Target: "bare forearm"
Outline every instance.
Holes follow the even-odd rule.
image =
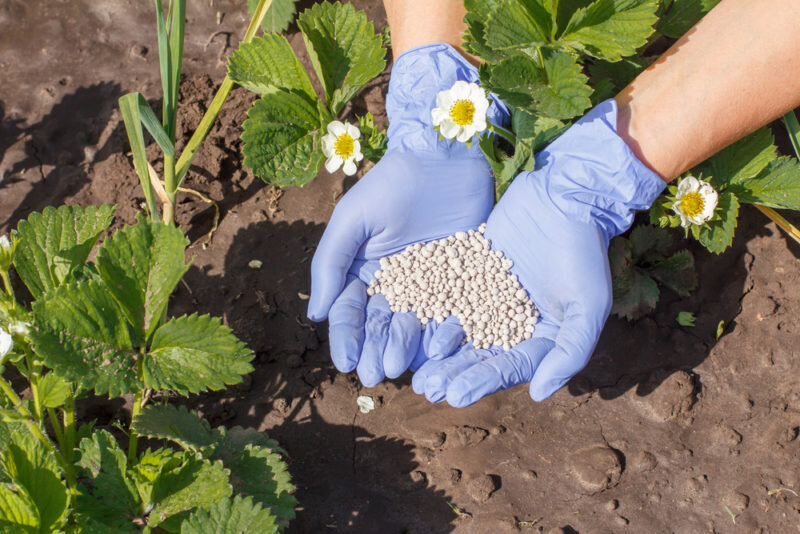
[[[478,61],[461,50],[462,36],[466,26],[463,21],[465,11],[462,0],[383,0],[389,25],[391,30],[393,54],[395,58],[405,51],[418,46],[437,43],[446,43],[452,45],[473,62]]]
[[[641,160],[668,181],[740,138],[800,105],[800,3],[796,0],[723,0],[718,6],[616,97],[618,104],[618,132]]]

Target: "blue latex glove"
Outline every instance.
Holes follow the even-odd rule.
[[[312,262],[312,288],[308,311],[309,318],[317,322],[329,318],[331,356],[336,367],[344,373],[356,369],[363,385],[374,386],[386,376],[393,378],[403,373],[416,358],[417,367],[425,358],[419,349],[422,331],[415,313],[392,313],[383,294],[367,298],[366,286],[373,278],[380,258],[402,251],[409,244],[441,238],[459,231],[474,228],[486,219],[493,205],[494,189],[490,169],[475,142],[471,149],[462,144],[439,140],[439,134],[432,129],[431,114],[438,92],[449,88],[458,80],[478,82],[478,71],[448,44],[435,44],[410,50],[398,57],[393,68],[385,107],[389,120],[387,152],[380,162],[341,199],[320,242]],[[501,122],[505,113],[493,104],[488,113],[491,120]]]
[[[541,317],[532,338],[517,345],[507,352],[497,347],[476,351],[470,343],[458,349],[464,331],[452,316],[435,333],[428,349],[432,359],[425,362],[413,377],[413,389],[435,403],[444,399],[456,407],[468,406],[485,396],[522,383],[530,382],[530,395],[537,402],[549,397],[585,366],[596,344],[612,304],[612,288],[607,252],[609,240],[631,226],[635,210],[649,207],[666,185],[663,180],[638,160],[616,132],[617,104],[612,98],[599,105],[536,156],[536,171],[519,174],[488,218],[485,236],[514,263],[512,270],[539,309]]]

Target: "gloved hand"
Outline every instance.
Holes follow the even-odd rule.
[[[499,347],[476,351],[470,343],[458,348],[464,332],[453,316],[443,323],[433,335],[428,351],[431,358],[422,365],[413,377],[413,389],[435,403],[444,399],[453,406],[463,407],[497,391],[530,381],[530,397],[539,402],[550,396],[586,365],[596,344],[612,304],[611,279],[607,254],[609,240],[631,226],[635,210],[649,207],[666,185],[664,181],[637,159],[626,144],[616,133],[617,103],[612,99],[600,104],[537,155],[536,171],[519,174],[490,215],[485,233],[493,249],[499,249],[515,263],[511,269],[542,314],[532,337],[505,352]]]
[[[459,231],[474,228],[486,219],[493,205],[494,187],[489,167],[475,142],[471,149],[462,144],[439,140],[439,134],[432,129],[431,114],[439,91],[448,89],[458,80],[478,82],[478,71],[448,44],[436,44],[409,50],[395,60],[386,101],[386,108],[389,120],[387,152],[381,160],[339,201],[312,261],[312,288],[307,316],[314,321],[329,319],[331,356],[336,367],[344,373],[356,369],[363,385],[374,386],[386,376],[393,378],[403,373],[415,359],[420,364],[425,358],[420,351],[421,327],[414,313],[392,313],[383,294],[367,298],[366,287],[373,278],[380,258],[402,251],[409,244],[441,238]],[[487,115],[497,124],[506,112],[493,103]]]

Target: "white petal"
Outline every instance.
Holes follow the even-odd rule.
[[[488,101],[486,97],[486,92],[482,87],[477,84],[470,84],[470,98],[476,105],[484,101]]]
[[[342,158],[335,154],[330,156],[326,162],[325,165],[326,170],[330,173],[334,173],[342,164],[343,162]]]
[[[355,140],[360,138],[360,130],[355,126],[351,124],[347,124],[346,129],[347,133],[351,136],[351,138]]]
[[[446,90],[444,91],[440,91],[437,95],[437,108],[447,111],[452,106],[453,100],[452,96],[450,92]]]
[[[476,117],[471,126],[475,128],[476,132],[481,132],[487,129],[487,124],[485,118],[486,117]]]
[[[360,161],[362,157],[363,159],[363,155],[361,152],[361,148],[360,141],[356,140],[354,141],[353,150],[353,155],[352,157],[356,158],[357,161]]]
[[[460,127],[454,122],[449,118],[441,123],[439,131],[443,137],[447,139],[451,139],[455,137],[459,132]]]
[[[354,175],[357,171],[357,167],[352,158],[344,162],[343,171],[345,175],[350,176]]]
[[[468,125],[463,127],[462,131],[457,135],[457,141],[462,142],[466,142],[474,136],[475,132],[475,127],[472,125]]]
[[[333,121],[327,125],[327,130],[337,138],[341,135],[346,132],[346,127],[342,122],[338,121]]]
[[[11,350],[13,346],[13,340],[11,335],[6,332],[2,329],[0,329],[0,358],[4,357]]]
[[[450,116],[447,110],[443,109],[437,107],[433,109],[431,113],[432,121],[433,126],[438,126],[445,120]]]
[[[451,89],[451,95],[454,100],[465,99],[469,99],[470,89],[470,84],[465,81],[460,80],[455,82]]]
[[[685,194],[689,192],[693,192],[698,190],[700,186],[699,182],[696,178],[692,176],[688,176],[679,183],[678,187],[677,198],[681,197]]]
[[[323,154],[327,157],[330,157],[334,152],[334,145],[336,138],[331,134],[327,134],[322,138],[321,142]]]

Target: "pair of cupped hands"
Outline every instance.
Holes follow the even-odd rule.
[[[438,92],[450,88],[456,80],[478,82],[478,72],[454,48],[440,43],[411,50],[395,60],[386,101],[389,122],[387,154],[339,201],[313,258],[309,318],[318,322],[328,318],[331,356],[336,367],[344,373],[356,370],[363,385],[370,387],[412,369],[414,390],[434,402],[445,400],[454,407],[465,407],[497,391],[528,382],[531,397],[538,402],[552,395],[587,364],[612,306],[612,291],[607,252],[609,239],[630,227],[635,209],[646,209],[664,188],[664,182],[635,157],[616,131],[616,104],[612,99],[597,106],[536,156],[536,170],[519,174],[495,207],[491,169],[474,141],[471,148],[462,143],[440,140],[430,121]],[[512,271],[541,313],[532,337],[506,351],[496,346],[482,351],[462,342],[465,333],[453,315],[440,324],[432,321],[423,329],[414,312],[392,313],[383,294],[367,295],[366,289],[379,267],[380,258],[400,252],[409,245],[438,239],[477,227],[486,221],[485,237],[513,263]],[[508,120],[504,106],[495,99],[486,118],[498,125]]]

